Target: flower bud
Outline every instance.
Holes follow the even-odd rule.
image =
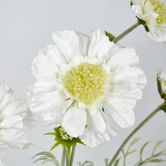
[[[157,81],[158,91],[162,99],[163,98],[166,102],[166,73],[164,71],[160,71],[157,76]]]

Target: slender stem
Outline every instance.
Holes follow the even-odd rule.
[[[121,145],[113,157],[109,164],[109,166],[112,166],[115,161],[119,155],[122,150],[129,141],[135,134],[136,133],[149,121],[160,111],[162,110],[163,106],[164,106],[166,105],[165,101],[164,103],[160,105],[148,116],[131,132]]]
[[[72,149],[70,160],[70,166],[74,165],[73,164],[74,157],[75,153],[75,146],[73,146]]]
[[[66,150],[66,166],[70,166],[70,157],[68,153],[67,152]]]
[[[64,147],[63,150],[62,155],[61,166],[65,166],[65,161],[66,151]]]
[[[123,166],[126,166],[126,157],[125,155],[123,162]]]
[[[116,43],[124,37],[135,29],[140,25],[142,24],[140,23],[142,22],[138,21],[136,23],[123,32],[114,39],[113,42]]]

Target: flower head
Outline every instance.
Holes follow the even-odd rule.
[[[131,0],[132,4],[132,8],[138,18],[144,22],[144,25],[149,33],[150,36],[156,41],[161,42],[165,42],[166,40],[166,3],[162,0]]]
[[[115,136],[119,127],[124,128],[133,125],[135,119],[133,111],[137,100],[141,98],[143,89],[146,82],[145,76],[142,70],[137,67],[138,61],[138,57],[134,49],[130,48],[124,48],[109,41],[109,39],[101,31],[93,31],[90,37],[73,31],[61,31],[53,34],[53,38],[56,44],[48,47],[40,52],[33,62],[32,69],[33,73],[37,80],[31,88],[30,87],[29,96],[30,108],[32,112],[48,123],[54,128],[61,126],[67,132],[69,136],[75,138],[79,137],[83,143],[89,146],[95,146]]]
[[[28,145],[29,145],[27,138],[24,132],[24,124],[23,122],[25,118],[28,113],[28,110],[26,104],[16,97],[15,96],[9,86],[2,82],[0,82],[0,149],[13,148],[24,148]]]

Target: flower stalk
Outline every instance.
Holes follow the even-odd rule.
[[[65,166],[65,161],[66,151],[64,147],[63,150],[62,155],[61,166]]]
[[[62,157],[61,162],[61,166],[73,166],[74,157],[75,153],[75,146],[72,146],[72,150],[70,155],[65,147],[64,149],[63,147]]]
[[[142,24],[141,21],[138,20],[138,21],[126,30],[119,35],[115,38],[113,40],[114,43],[116,43],[127,35],[135,29],[140,25]]]
[[[153,118],[156,114],[162,110],[163,110],[163,109],[166,105],[165,101],[164,103],[163,103],[160,105],[148,116],[132,131],[124,141],[121,145],[117,151],[108,165],[108,166],[112,166],[115,161],[121,152],[122,150],[129,141],[142,127]]]
[[[70,160],[70,166],[74,165],[73,164],[75,152],[75,146],[73,146],[72,149]]]

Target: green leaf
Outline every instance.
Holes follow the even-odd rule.
[[[162,150],[161,150],[158,152],[156,152],[161,144],[165,141],[161,140],[156,143],[154,145],[152,149],[152,150],[151,154],[147,157],[143,159],[143,153],[146,147],[149,145],[150,141],[144,143],[141,148],[139,154],[140,152],[140,160],[137,162],[136,162],[135,166],[141,166],[146,165],[150,163],[161,163],[166,162],[166,160],[162,158],[165,157],[166,157],[166,149]]]
[[[54,150],[54,149],[61,143],[57,142],[51,147],[50,151]]]
[[[91,161],[85,161],[84,163],[78,162],[78,165],[81,166],[94,166],[94,163]]]
[[[151,141],[148,141],[144,143],[141,148],[139,154],[140,152],[140,161],[142,161],[143,155],[145,149],[149,144]]]
[[[161,158],[157,158],[155,159],[149,160],[149,163],[157,163],[166,162],[166,160],[160,159]]]
[[[137,143],[138,143],[138,140],[139,142],[141,138],[135,138],[132,142],[131,140],[131,144],[130,142],[128,149],[127,147],[127,152],[129,152],[133,146]]]
[[[118,166],[120,161],[120,158],[117,158],[119,159],[115,160],[114,166]]]
[[[56,166],[60,166],[59,162],[58,161],[52,153],[44,151],[45,152],[42,152],[38,153],[31,158],[34,160],[33,163],[41,162],[43,164],[49,163],[49,162],[54,164]]]
[[[152,156],[154,156],[156,152],[156,151],[160,145],[165,141],[163,140],[161,140],[157,142],[154,146],[152,152]]]

